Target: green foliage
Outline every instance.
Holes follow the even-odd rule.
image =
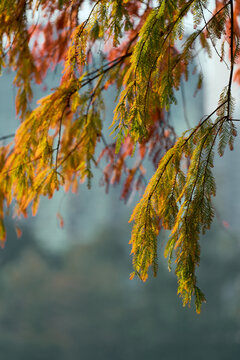
[[[179,285],[178,292],[183,299],[183,305],[190,304],[192,295],[195,295],[195,304],[197,312],[200,312],[202,303],[206,299],[198,287],[195,272],[200,260],[200,247],[199,242],[200,234],[210,228],[214,215],[214,211],[211,198],[216,195],[216,185],[212,172],[214,156],[214,146],[219,136],[218,151],[221,157],[227,144],[233,150],[233,142],[236,131],[233,122],[228,120],[224,112],[227,102],[223,97],[221,104],[218,109],[219,115],[213,124],[208,117],[187,136],[183,135],[171,150],[170,149],[160,162],[158,169],[148,185],[142,199],[136,207],[130,220],[136,221],[132,232],[133,256],[134,272],[131,276],[138,274],[142,280],[146,280],[149,266],[153,266],[153,270],[155,277],[157,270],[157,237],[161,227],[171,231],[164,255],[169,258],[169,269],[175,252],[176,273]],[[186,174],[186,158],[191,161]]]
[[[5,232],[3,221],[5,212],[14,201],[16,214],[27,216],[29,207],[35,215],[41,196],[51,197],[61,186],[76,191],[80,183],[86,180],[90,189],[93,166],[98,166],[103,157],[109,162],[103,171],[103,182],[107,190],[110,184],[117,184],[125,177],[122,198],[126,201],[131,191],[141,189],[145,171],[142,163],[148,154],[157,168],[131,218],[135,221],[131,239],[134,271],[131,276],[137,275],[143,280],[147,279],[149,266],[157,275],[157,238],[161,228],[172,231],[164,253],[169,259],[169,268],[174,257],[176,265],[175,270],[178,280],[178,292],[183,300],[183,304],[190,304],[192,296],[195,296],[196,311],[200,313],[201,303],[206,299],[197,285],[196,270],[200,260],[200,234],[210,228],[214,214],[212,199],[217,191],[212,171],[216,143],[219,155],[223,155],[227,144],[232,151],[236,132],[234,124],[234,100],[232,94],[232,81],[240,79],[239,60],[239,22],[240,8],[236,1],[217,1],[214,13],[208,9],[209,0],[178,0],[151,2],[124,0],[99,0],[91,2],[92,8],[86,20],[79,24],[79,15],[84,1],[58,1],[46,0],[38,1],[0,1],[0,68],[14,69],[16,73],[14,84],[18,88],[16,98],[16,111],[21,123],[15,135],[14,142],[1,148],[0,197],[0,237],[4,242]],[[190,68],[200,48],[204,49],[210,58],[214,50],[229,69],[229,80],[220,97],[217,108],[194,128],[176,140],[176,134],[167,116],[172,104],[176,103],[176,92],[180,88],[182,79],[189,80]],[[38,102],[37,108],[31,110],[32,90],[32,81],[41,84],[48,70],[57,66],[60,62],[64,62],[62,78],[59,86]],[[113,86],[118,95],[111,131],[115,137],[108,144],[103,133],[104,109],[103,92]],[[191,12],[193,16],[193,28],[190,33],[185,31],[185,19]],[[202,86],[203,74],[199,71],[197,90]],[[135,165],[129,165],[128,158],[133,156],[137,159]],[[36,10],[43,16],[39,23],[35,21]],[[226,41],[230,55],[229,62],[224,45]],[[94,54],[97,50],[100,55],[96,62]],[[98,154],[98,143],[104,146]]]

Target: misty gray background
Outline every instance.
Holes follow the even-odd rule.
[[[190,309],[183,307],[176,293],[177,287],[175,275],[168,272],[166,261],[161,254],[168,234],[160,233],[159,248],[159,273],[156,279],[151,278],[144,284],[137,279],[130,281],[131,263],[129,240],[131,229],[128,219],[138,197],[126,205],[120,201],[120,187],[112,188],[107,196],[98,183],[102,173],[96,168],[92,189],[88,190],[85,184],[81,186],[78,195],[60,191],[52,200],[42,199],[37,216],[17,221],[23,230],[23,237],[17,240],[12,220],[8,218],[8,236],[5,249],[0,251],[0,351],[4,360],[22,359],[51,360],[99,359],[114,360],[136,359],[163,360],[188,359],[237,359],[240,354],[240,302],[239,191],[239,141],[236,141],[235,152],[227,151],[223,159],[216,158],[217,196],[214,200],[218,215],[211,230],[201,239],[202,259],[198,273],[199,285],[207,297],[200,316],[195,313],[194,306]],[[185,83],[186,109],[190,123],[193,127],[204,114],[209,113],[215,106],[215,101],[225,80],[222,70],[209,64],[208,75],[203,91],[193,98],[196,79],[191,80],[190,87]],[[13,74],[4,74],[0,79],[0,136],[6,135],[15,131],[17,125],[14,102],[15,91],[12,85]],[[186,129],[180,93],[177,105],[171,111],[170,116],[179,134]],[[46,80],[49,89],[44,94],[37,88],[35,100],[49,92],[59,81],[57,75],[49,74]],[[108,94],[106,121],[110,123],[114,106],[112,97]],[[65,225],[61,230],[56,215],[57,211],[63,215]],[[152,176],[154,169],[148,165],[148,179]],[[223,225],[223,220],[230,224],[227,230]],[[213,80],[216,86],[211,88]]]

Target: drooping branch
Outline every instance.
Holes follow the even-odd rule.
[[[227,118],[230,119],[231,113],[231,102],[232,104],[231,97],[231,90],[233,78],[234,66],[234,9],[233,0],[230,0],[230,21],[231,25],[230,32],[230,61],[231,65],[229,78],[228,91],[228,96],[227,94],[228,101]]]

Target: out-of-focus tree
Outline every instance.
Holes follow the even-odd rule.
[[[125,201],[133,191],[142,188],[144,176],[143,159],[149,157],[157,169],[149,183],[141,200],[133,212],[131,219],[135,221],[131,238],[134,270],[130,277],[137,275],[143,280],[147,279],[149,266],[157,275],[157,237],[161,228],[172,230],[165,250],[170,269],[172,257],[176,258],[176,274],[178,278],[178,291],[184,303],[189,305],[194,294],[196,309],[200,313],[201,303],[206,299],[198,286],[195,272],[200,260],[199,235],[210,227],[214,214],[211,198],[217,192],[212,172],[215,145],[218,144],[218,152],[221,157],[227,145],[232,149],[236,132],[234,113],[232,90],[233,79],[239,82],[240,77],[239,60],[239,24],[240,6],[237,0],[215,0],[215,9],[211,11],[207,0],[138,1],[126,0],[104,0],[90,1],[92,7],[86,20],[79,24],[83,0],[2,0],[0,6],[0,67],[16,70],[14,83],[18,89],[16,97],[16,110],[21,123],[15,135],[14,142],[0,148],[0,236],[4,243],[5,231],[3,222],[4,210],[14,201],[16,214],[27,216],[29,206],[36,215],[40,197],[46,195],[51,198],[60,186],[76,191],[80,182],[86,179],[90,188],[92,175],[91,169],[105,158],[108,162],[103,171],[103,183],[108,190],[109,185],[119,183],[121,178],[125,175],[122,197]],[[210,56],[213,49],[229,69],[229,80],[212,112],[176,141],[176,135],[168,117],[168,109],[176,102],[175,93],[179,88],[184,77],[186,82],[191,75],[190,66],[201,47]],[[47,96],[39,101],[37,109],[31,110],[32,82],[40,84],[49,69],[53,69],[63,60],[63,72],[60,85]],[[105,139],[103,133],[104,107],[103,94],[110,86],[117,90],[118,98],[111,130],[115,137],[110,144]],[[189,14],[193,15],[192,31],[186,34],[184,30],[184,21]],[[136,162],[130,166],[127,159],[135,154]],[[201,88],[203,74],[199,73],[197,89]],[[97,155],[96,146],[99,141],[103,144],[102,150]],[[94,61],[94,51],[99,53],[98,61]]]

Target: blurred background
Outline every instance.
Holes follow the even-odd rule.
[[[236,141],[235,152],[227,151],[223,159],[216,159],[217,197],[214,202],[217,214],[213,227],[201,240],[201,262],[198,274],[199,285],[207,297],[207,303],[203,305],[201,316],[197,315],[193,308],[183,308],[181,302],[176,293],[177,287],[175,275],[168,272],[166,259],[161,256],[168,234],[161,233],[159,240],[159,273],[157,278],[152,277],[144,284],[138,278],[130,281],[131,261],[129,240],[131,229],[128,219],[140,194],[125,205],[119,200],[121,187],[111,188],[108,195],[99,185],[102,172],[96,169],[91,191],[83,183],[78,194],[59,192],[52,200],[42,199],[38,216],[23,221],[7,218],[8,237],[5,248],[0,251],[0,353],[3,360],[41,360],[45,359],[72,360],[79,359],[116,360],[135,359],[142,360],[209,359],[214,360],[237,359],[240,354],[240,241],[239,233],[240,201],[239,141]],[[197,79],[193,76],[189,84],[184,84],[184,93],[178,93],[178,105],[170,111],[170,117],[179,134],[189,126],[194,127],[203,115],[214,109],[220,93],[227,81],[227,74],[214,58],[210,62],[201,54],[199,60],[207,75],[202,92],[193,97]],[[15,91],[12,85],[13,74],[3,74],[0,80],[0,136],[15,132],[16,127],[14,99]],[[47,90],[35,89],[35,100],[47,93],[60,82],[57,73],[47,75],[46,82]],[[108,94],[106,120],[110,124],[114,107],[114,95]],[[56,216],[57,212],[62,215],[65,224],[62,230]],[[22,238],[17,238],[15,229],[16,221],[23,233]],[[151,167],[147,167],[149,179],[154,171]],[[240,94],[236,87],[235,92],[236,98]]]

